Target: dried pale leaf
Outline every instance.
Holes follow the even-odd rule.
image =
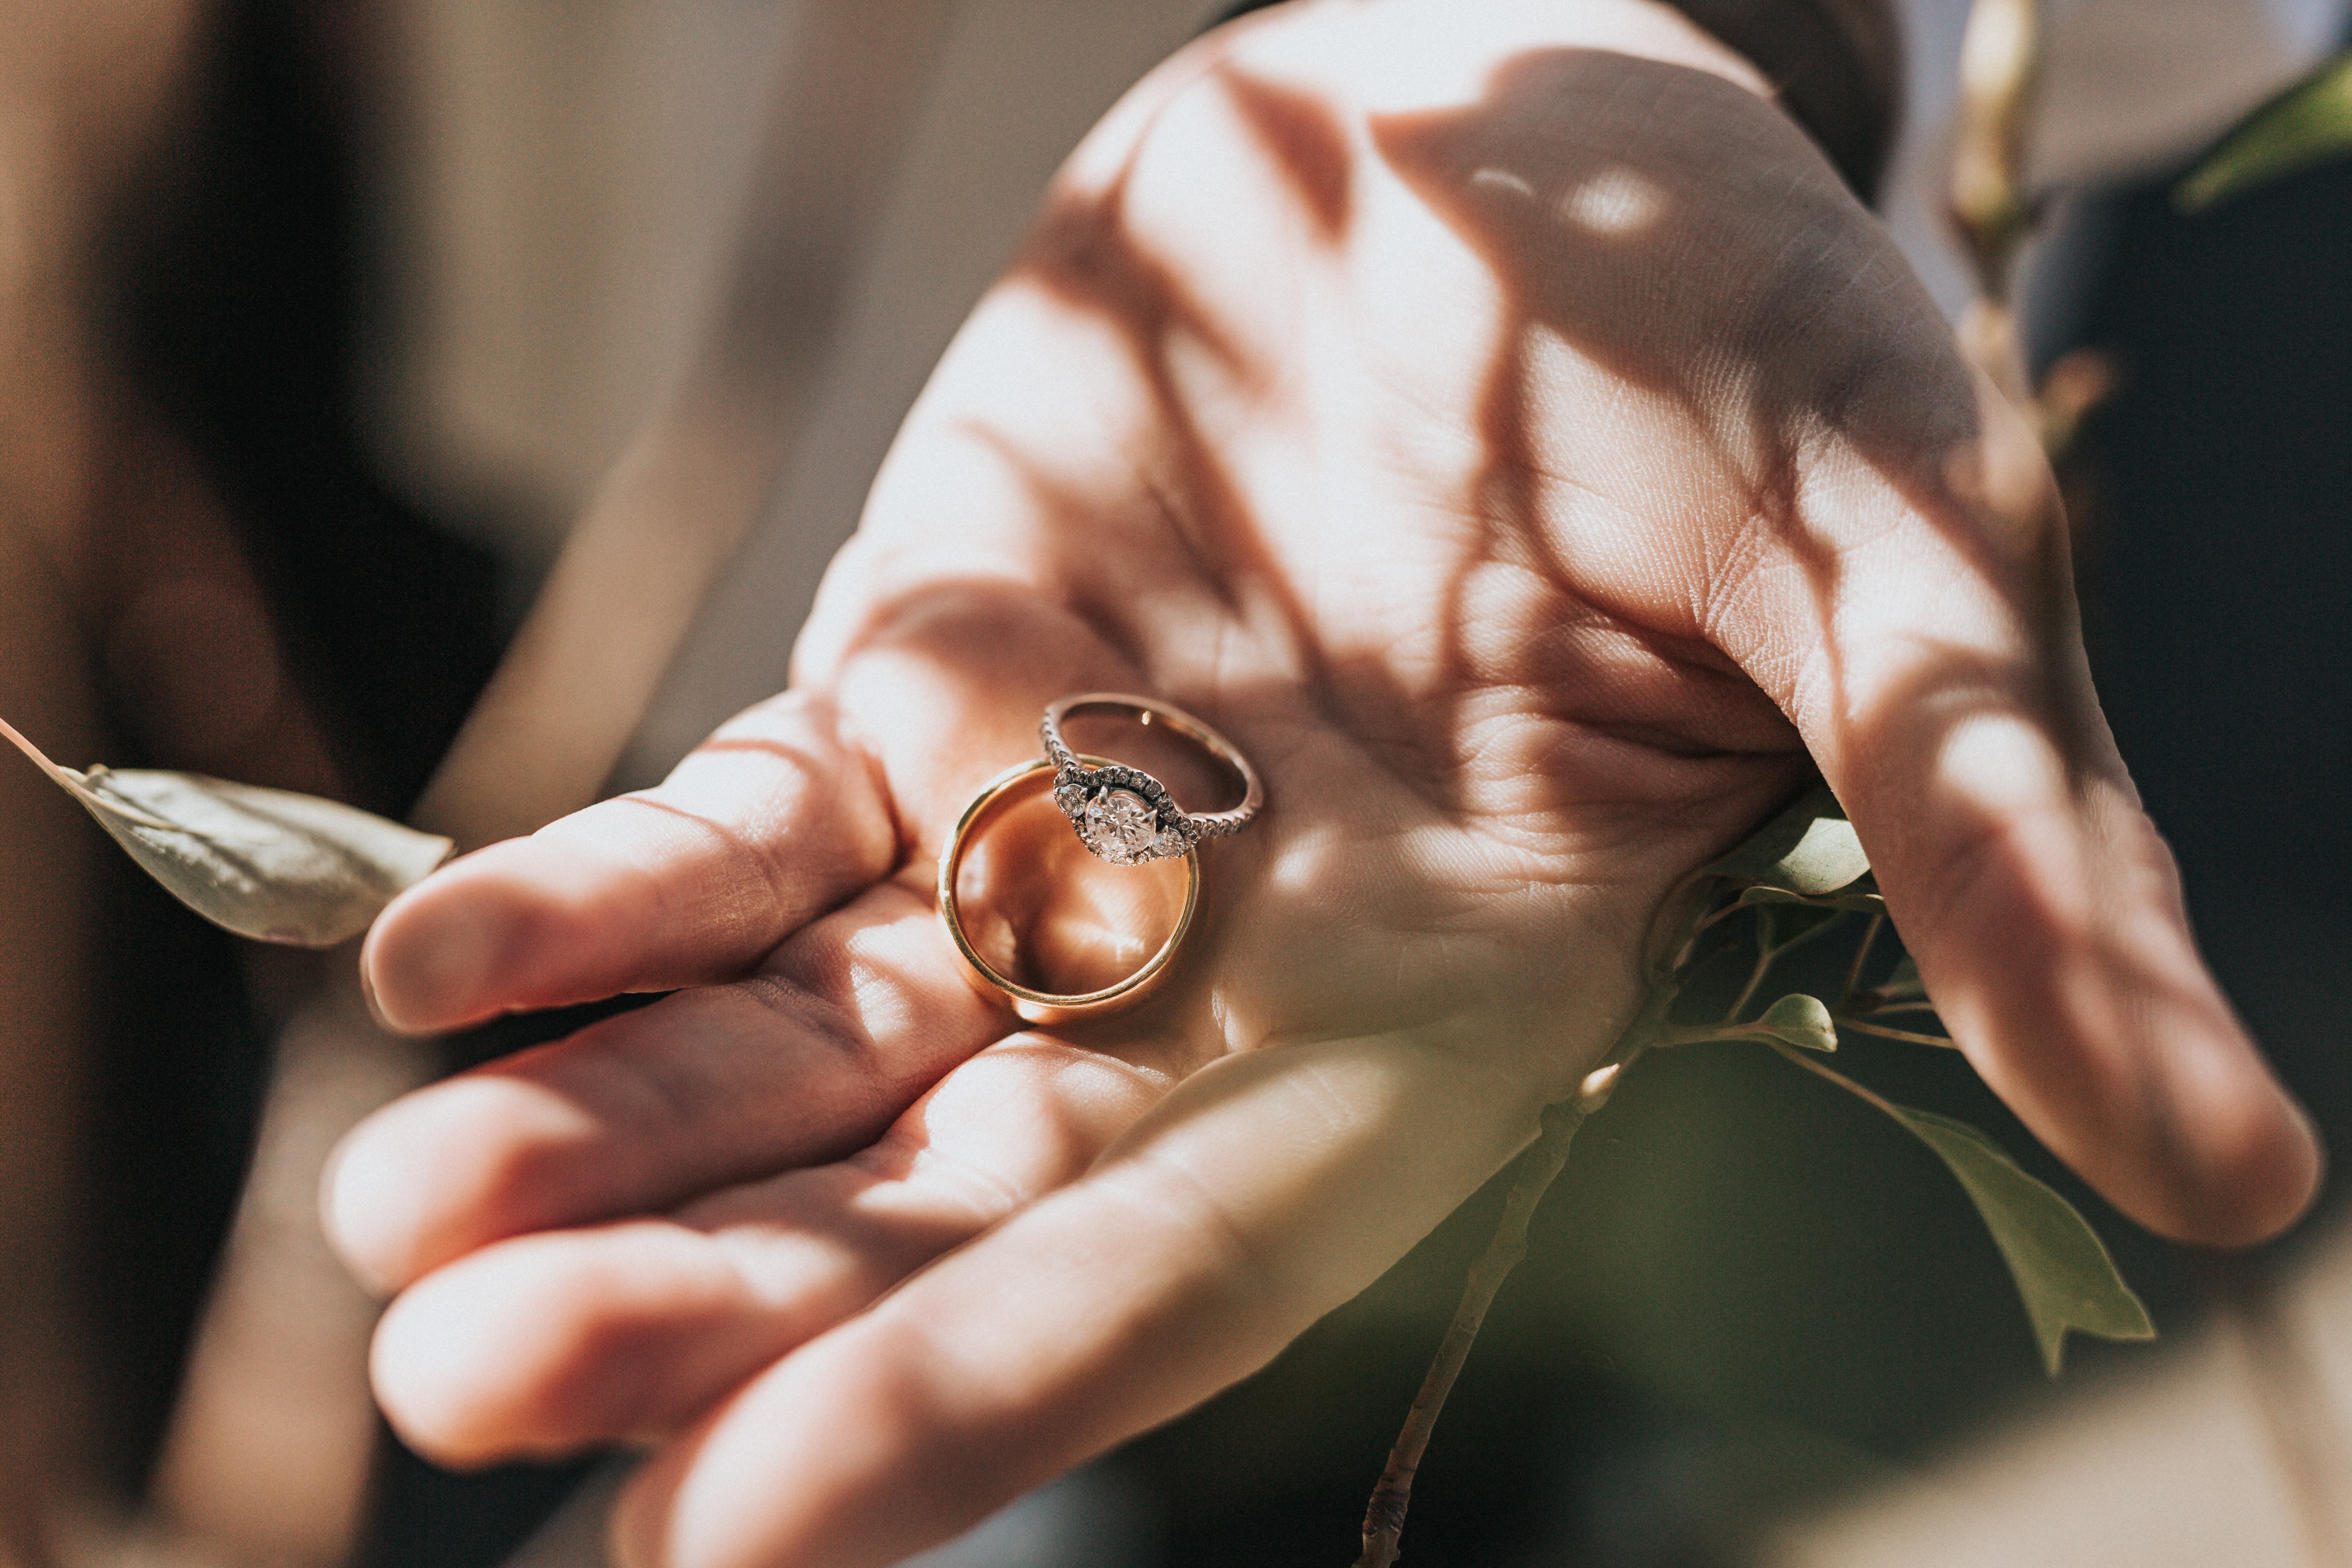
[[[2352,153],[2352,51],[2329,60],[2294,87],[2252,112],[2177,187],[2175,202],[2183,212],[2200,214],[2247,190],[2313,164]]]
[[[1747,881],[1811,900],[1850,888],[1868,873],[1870,865],[1855,834],[1826,784],[1811,790],[1732,852],[1704,868],[1710,875]]]
[[[2120,1276],[2102,1242],[2079,1213],[2057,1193],[2023,1171],[1988,1136],[1968,1124],[1928,1111],[1890,1104],[1884,1106],[1943,1159],[1983,1217],[2020,1290],[2047,1370],[2054,1377],[2061,1370],[2064,1335],[2071,1328],[2115,1340],[2147,1340],[2156,1333],[2144,1307]]]
[[[438,866],[454,848],[452,842],[327,799],[176,773],[95,769],[81,777],[76,794],[95,818],[152,877],[196,912],[238,934],[259,940],[310,947],[330,947],[362,933],[393,897]]]
[[[233,931],[254,939],[312,947],[330,947],[362,932],[394,896],[439,865],[454,848],[452,842],[323,798],[173,773],[93,767],[87,774],[58,764],[3,720],[0,733],[74,798],[160,883],[198,913]]]
[[[439,865],[454,848],[453,842],[323,798],[174,773],[93,767],[87,774],[56,763],[3,719],[0,734],[78,801],[161,884],[198,913],[235,932],[258,940],[314,947],[332,946],[362,931],[394,896]]]
[[[1831,1053],[1837,1048],[1837,1036],[1830,1010],[1818,999],[1806,994],[1790,994],[1773,1004],[1751,1027],[1801,1048]]]

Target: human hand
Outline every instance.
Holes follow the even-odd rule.
[[[1822,769],[1849,811],[1945,1020],[1985,1077],[2053,1149],[2144,1223],[2194,1240],[2246,1241],[2284,1226],[2308,1199],[2318,1152],[2194,955],[2168,855],[2140,813],[2088,689],[2050,481],[2016,417],[1969,374],[1890,244],[1735,56],[1640,0],[1381,4],[1292,6],[1203,41],[1142,84],[1073,158],[1026,256],[973,316],[909,419],[798,647],[793,690],[725,727],[667,784],[457,862],[386,911],[364,960],[384,1015],[424,1030],[629,990],[694,989],[399,1102],[352,1136],[330,1183],[330,1225],[361,1272],[402,1294],[378,1335],[376,1382],[395,1425],[427,1454],[463,1463],[634,1436],[665,1443],[622,1507],[631,1560],[659,1564],[887,1563],[1246,1373],[1392,1261],[1515,1152],[1606,1050],[1638,1003],[1637,945],[1666,890]],[[931,868],[958,812],[985,778],[1028,755],[1046,701],[1097,688],[1160,693],[1214,722],[1266,776],[1262,820],[1205,850],[1202,914],[1166,984],[1138,1011],[1082,1026],[1029,1030],[967,983],[931,909]],[[1099,958],[1076,923],[1042,918],[1022,934],[1061,963]]]

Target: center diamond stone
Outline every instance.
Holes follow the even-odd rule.
[[[1169,837],[1160,829],[1156,811],[1145,798],[1129,790],[1116,788],[1104,791],[1087,803],[1075,825],[1082,840],[1097,857],[1116,864],[1135,864],[1162,857],[1167,851],[1164,841]]]

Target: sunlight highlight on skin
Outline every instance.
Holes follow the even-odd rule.
[[[1562,218],[1591,232],[1611,236],[1629,236],[1649,226],[1665,209],[1665,195],[1653,183],[1629,168],[1619,167],[1607,170],[1570,191],[1558,205]]]
[[[1475,172],[1471,177],[1471,184],[1475,187],[1507,190],[1522,197],[1533,199],[1536,194],[1533,187],[1526,179],[1509,171],[1494,168],[1483,168]]]
[[[2064,768],[2048,737],[2022,718],[2008,713],[1985,713],[1966,718],[1952,726],[1938,751],[1934,774],[1958,803],[1990,818],[2003,818],[2064,798],[2066,784]]]

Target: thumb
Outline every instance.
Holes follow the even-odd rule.
[[[1794,720],[1866,847],[1890,911],[1955,1037],[1982,1077],[2051,1149],[2133,1218],[2177,1240],[2246,1245],[2280,1232],[2308,1207],[2323,1158],[2312,1125],[2272,1074],[2197,952],[2172,856],[2139,804],[2093,692],[2075,610],[2063,518],[2036,441],[2014,410],[1979,381],[1974,426],[1930,473],[1894,477],[1850,454],[1827,453],[1806,486],[1804,536],[1756,573],[1725,628],[1727,644]]]

